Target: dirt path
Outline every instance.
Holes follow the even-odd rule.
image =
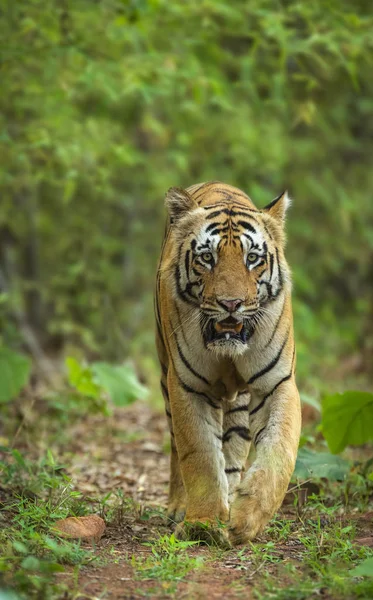
[[[75,425],[68,435],[69,442],[57,442],[55,452],[71,479],[75,490],[84,494],[83,503],[88,512],[101,515],[107,523],[107,530],[94,551],[98,561],[80,568],[78,576],[71,566],[64,573],[55,575],[69,588],[68,600],[109,600],[151,598],[226,599],[274,598],[284,600],[290,597],[302,600],[321,596],[326,600],[343,596],[330,595],[321,578],[319,583],[313,583],[311,555],[303,536],[307,535],[323,557],[333,556],[334,534],[323,534],[323,517],[318,517],[317,512],[299,516],[294,505],[294,497],[290,497],[281,509],[278,518],[252,546],[226,551],[209,547],[189,547],[181,553],[162,547],[162,538],[167,546],[172,529],[165,516],[168,479],[168,454],[169,440],[164,416],[156,413],[149,405],[139,402],[129,408],[117,410],[112,417],[88,416]],[[333,513],[331,523],[335,525],[337,534],[347,521],[358,516],[344,513]],[[373,524],[368,514],[360,527],[356,522],[360,537],[371,540]],[[298,596],[297,581],[303,581],[302,592]],[[183,564],[193,566],[183,574]],[[288,584],[291,588],[292,596],[286,596]],[[347,541],[346,551],[350,552],[351,544]],[[268,595],[268,588],[275,593]],[[308,563],[304,562],[308,551]]]
[[[112,418],[90,417],[74,427],[71,437],[73,441],[61,456],[76,490],[82,492],[88,502],[99,495],[112,494],[99,512],[108,523],[106,531],[97,548],[100,555],[106,557],[107,565],[98,567],[94,566],[82,568],[77,582],[71,577],[70,584],[78,587],[84,598],[132,599],[141,598],[148,595],[153,598],[168,598],[175,595],[179,598],[241,598],[245,586],[245,598],[250,598],[249,585],[242,581],[250,566],[250,561],[243,563],[226,552],[220,560],[218,549],[213,557],[209,548],[189,548],[188,556],[203,558],[203,568],[192,572],[181,583],[137,580],[131,561],[146,558],[152,550],[143,544],[164,535],[170,535],[172,530],[164,516],[167,496],[169,458],[167,454],[168,438],[165,418],[152,410],[147,404],[138,403],[129,409],[116,411]],[[67,583],[71,576],[60,575]]]

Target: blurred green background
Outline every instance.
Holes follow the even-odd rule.
[[[373,355],[373,177],[372,150],[373,128],[373,18],[369,2],[340,0],[279,1],[261,0],[172,0],[9,0],[1,5],[1,64],[0,339],[4,344],[54,356],[68,347],[80,348],[89,357],[120,361],[131,356],[146,375],[154,363],[152,291],[164,220],[163,196],[170,185],[185,186],[214,178],[243,188],[260,207],[287,188],[295,201],[288,217],[288,256],[294,275],[294,301],[298,354],[298,374],[303,390],[341,388],[347,378],[366,382]]]

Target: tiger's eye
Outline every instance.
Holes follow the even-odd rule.
[[[257,260],[257,254],[253,253],[249,253],[247,257],[247,262],[253,263],[254,262]]]
[[[201,257],[204,262],[211,263],[213,260],[213,256],[211,252],[206,252],[202,254]]]

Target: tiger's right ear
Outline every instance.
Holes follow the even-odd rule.
[[[171,217],[171,222],[175,222],[192,210],[198,207],[196,203],[187,191],[186,191],[181,188],[173,187],[168,190],[165,199],[165,204],[169,213],[170,219]]]

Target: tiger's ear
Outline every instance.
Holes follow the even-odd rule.
[[[291,200],[289,196],[287,191],[285,191],[277,197],[271,202],[266,206],[264,207],[263,211],[267,212],[268,214],[281,223],[283,223],[285,219],[285,215],[287,210],[291,204]]]
[[[192,198],[187,191],[186,191],[181,188],[173,187],[168,190],[165,199],[165,204],[172,222],[175,222],[192,210],[198,207],[196,203]]]

